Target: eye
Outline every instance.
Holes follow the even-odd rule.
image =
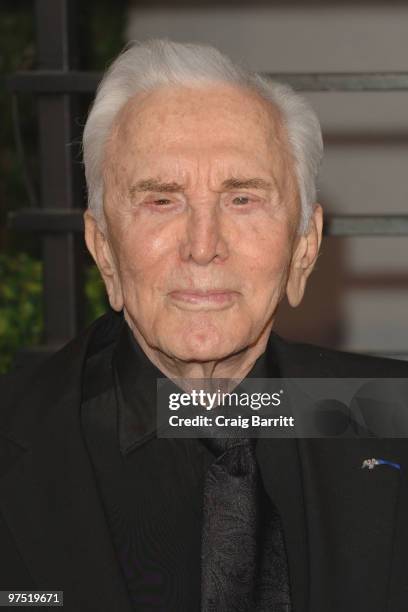
[[[251,198],[250,198],[247,196],[237,196],[233,198],[232,202],[237,205],[245,205],[251,202]]]
[[[164,206],[172,202],[168,199],[164,198],[160,198],[153,201],[153,203],[157,205],[158,206]]]

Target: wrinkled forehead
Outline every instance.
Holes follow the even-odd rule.
[[[228,152],[264,162],[265,166],[272,161],[275,167],[286,161],[289,155],[286,132],[280,113],[277,108],[253,91],[228,85],[209,85],[197,87],[165,87],[149,92],[138,94],[131,98],[116,116],[107,144],[105,161],[108,165],[119,164],[123,168],[134,163],[142,164],[144,159],[150,160],[166,153],[181,153],[195,150],[215,152],[228,156]]]

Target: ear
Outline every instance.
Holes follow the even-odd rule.
[[[123,295],[119,276],[112,249],[108,239],[104,232],[100,228],[92,213],[87,209],[84,214],[85,234],[85,240],[87,247],[93,258],[103,278],[108,295],[110,304],[114,310],[119,311],[123,309]]]
[[[312,271],[318,256],[322,237],[323,217],[322,207],[318,204],[316,204],[306,232],[298,236],[292,257],[286,289],[287,298],[291,306],[295,307],[299,305],[304,295],[307,279]]]

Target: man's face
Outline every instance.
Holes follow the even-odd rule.
[[[104,171],[105,198],[104,203],[109,249],[112,258],[113,276],[105,280],[110,287],[111,304],[117,309],[124,307],[127,318],[134,330],[142,336],[149,346],[181,360],[206,361],[221,359],[253,344],[271,328],[278,303],[285,294],[299,219],[299,204],[285,132],[277,112],[254,93],[222,85],[200,89],[188,88],[164,88],[134,97],[119,113],[106,148]]]

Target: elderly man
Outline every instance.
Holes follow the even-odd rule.
[[[211,47],[155,41],[131,46],[115,60],[100,85],[84,131],[84,157],[90,204],[85,214],[85,241],[103,277],[112,309],[34,372],[11,376],[2,394],[9,393],[1,412],[0,548],[1,590],[63,589],[64,609],[77,612],[123,612],[133,610],[228,612],[235,610],[262,612],[406,611],[407,602],[408,490],[403,470],[408,454],[405,441],[375,439],[297,439],[221,440],[159,437],[156,422],[156,379],[236,379],[287,377],[408,377],[407,363],[347,354],[312,346],[286,342],[272,331],[278,306],[285,294],[293,307],[301,302],[307,279],[317,259],[322,233],[322,209],[315,201],[315,179],[323,150],[319,122],[308,104],[289,88],[244,70]],[[390,460],[375,469],[361,470],[362,462],[378,457]]]

